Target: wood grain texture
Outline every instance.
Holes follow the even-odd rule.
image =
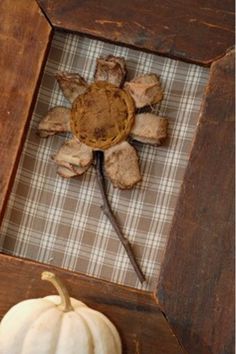
[[[92,278],[56,268],[46,266],[32,261],[22,260],[4,255],[0,256],[0,318],[12,306],[20,301],[31,298],[41,297],[56,293],[55,289],[48,283],[40,280],[41,271],[48,270],[53,271],[61,278],[68,288],[70,296],[79,299],[95,309],[102,312],[109,317],[116,326],[121,336],[124,350],[123,353],[136,354],[185,354],[169,327],[154,298],[153,294],[139,291]]]
[[[14,170],[17,166],[17,162],[21,149],[28,117],[32,107],[34,94],[39,81],[39,77],[49,40],[51,28],[41,11],[36,2],[29,0],[16,1],[6,0],[0,1],[0,46],[1,50],[0,61],[0,129],[1,133],[0,146],[0,211],[3,211],[3,208],[11,182]],[[0,212],[0,219],[2,215]]]
[[[157,295],[163,309],[175,333],[187,351],[191,354],[229,354],[234,353],[234,52],[229,52],[225,57],[215,62],[211,68],[209,81],[204,102],[202,108],[199,125],[183,185],[177,205],[160,278]]]
[[[114,42],[136,47],[140,49],[147,50],[170,57],[206,65],[224,54],[227,48],[234,45],[234,1],[207,0],[191,1],[179,0],[175,1],[163,0],[128,0],[124,1],[96,0],[37,0],[54,27],[86,34]]]

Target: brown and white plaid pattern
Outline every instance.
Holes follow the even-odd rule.
[[[208,69],[197,66],[86,38],[75,35],[56,32],[46,66],[27,138],[4,219],[0,230],[2,251],[11,254],[36,260],[134,287],[152,290],[156,284],[178,195],[188,159],[195,131],[202,97],[208,77]],[[110,54],[126,57],[128,72],[128,80],[138,75],[153,72],[160,74],[165,96],[159,107],[159,115],[168,117],[170,122],[168,143],[161,147],[156,147],[139,143],[134,143],[139,155],[141,172],[143,179],[134,189],[127,191],[116,189],[108,182],[108,194],[113,209],[125,234],[132,244],[135,254],[148,281],[142,286],[140,285],[127,257],[109,222],[100,209],[101,197],[96,182],[94,169],[90,168],[82,177],[68,180],[60,177],[56,174],[56,167],[51,158],[69,135],[51,137],[47,139],[39,138],[36,134],[37,124],[49,108],[58,105],[70,106],[59,89],[53,75],[59,70],[81,73],[88,81],[92,82],[97,57]]]

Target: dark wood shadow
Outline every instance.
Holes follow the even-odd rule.
[[[162,0],[150,0],[146,1],[138,0],[115,1],[105,0],[100,1],[94,0],[87,1],[77,0],[38,0],[38,2],[49,19],[53,27],[77,32],[118,43],[132,46],[142,50],[147,50],[170,57],[205,65],[209,65],[215,60],[224,54],[227,48],[234,45],[234,0],[221,1],[205,0],[192,1],[178,0],[174,1]]]
[[[186,349],[192,354],[219,353],[229,354],[234,352],[234,258],[235,254],[234,241],[234,146],[235,139],[234,132],[234,70],[235,54],[231,50],[225,57],[215,62],[211,68],[210,77],[203,104],[198,128],[179,199],[177,205],[163,264],[157,292],[157,296],[172,327]]]

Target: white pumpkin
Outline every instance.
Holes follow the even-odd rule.
[[[44,298],[33,299],[22,301],[11,308],[4,317],[0,325],[0,354],[122,354],[120,337],[116,329],[109,319],[101,313],[88,307],[83,303],[73,298],[70,298],[66,289],[61,282],[53,273],[47,272],[42,272],[42,279],[50,281],[58,290],[59,296],[48,296]]]

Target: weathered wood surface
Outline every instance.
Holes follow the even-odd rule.
[[[124,1],[94,0],[85,1],[81,0],[37,0],[52,24],[57,28],[83,33],[114,42],[121,43],[167,56],[197,63],[207,65],[225,53],[226,49],[234,44],[234,0],[208,0],[190,1],[180,0],[174,1],[162,0],[128,0]]]
[[[0,255],[0,317],[2,317],[11,306],[21,301],[26,299],[45,296],[56,293],[55,289],[46,282],[40,280],[41,271],[48,270],[53,271],[61,278],[68,288],[70,296],[79,299],[95,309],[102,312],[108,316],[117,327],[121,336],[123,345],[124,353],[137,354],[182,354],[184,353],[170,329],[166,320],[158,307],[153,294],[147,292],[143,292],[106,282],[67,271],[40,264],[35,262],[19,259],[5,255]]]
[[[36,2],[29,0],[16,1],[8,0],[4,0],[0,2],[0,46],[1,50],[0,59],[0,129],[1,133],[0,144],[0,219],[1,219],[3,208],[13,175],[17,165],[17,160],[19,156],[27,122],[32,105],[35,90],[39,82],[39,75],[48,45],[51,28],[41,11]]]
[[[191,354],[230,354],[234,352],[234,187],[234,52],[229,52],[226,56],[212,65],[204,103],[202,108],[199,126],[181,192],[178,202],[162,269],[157,294],[163,309],[175,333],[187,351]]]
[[[159,284],[158,296],[172,326],[190,354],[233,353],[233,266],[234,244],[233,240],[234,202],[233,198],[234,178],[234,153],[232,145],[234,130],[233,113],[234,103],[233,88],[234,69],[232,52],[212,66],[210,80],[198,130],[177,208]],[[207,65],[221,55],[225,49],[233,44],[233,1],[202,1],[186,5],[185,1],[169,2],[149,1],[145,4],[139,0],[112,3],[105,0],[98,2],[91,0],[85,2],[72,0],[61,1],[40,0],[41,5],[56,28],[64,28],[173,57]],[[51,28],[40,12],[35,2],[31,0],[16,1],[5,0],[0,3],[0,44],[1,48],[0,63],[0,127],[1,131],[0,148],[0,210],[2,211],[21,149],[41,70],[49,42]],[[69,286],[72,296],[79,297],[95,308],[104,312],[114,321],[121,333],[126,353],[182,353],[152,295],[121,287],[57,269],[57,274],[61,276]],[[44,282],[36,285],[40,272],[49,267],[31,262],[0,255],[0,317],[15,303],[26,298],[49,294]]]

